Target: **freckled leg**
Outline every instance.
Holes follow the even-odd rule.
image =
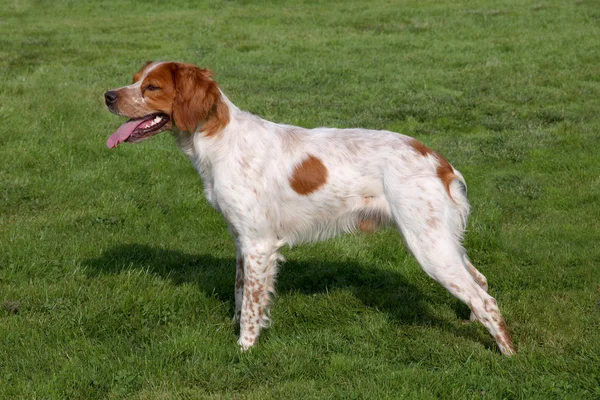
[[[241,315],[243,297],[244,289],[244,259],[241,250],[237,249],[236,253],[236,270],[235,293],[235,308],[234,321],[239,323]]]
[[[233,318],[233,322],[239,323],[241,314],[242,304],[244,285],[244,260],[238,233],[236,229],[231,225],[229,225],[229,231],[233,238],[235,243],[236,251],[236,269],[235,292],[235,312]]]
[[[271,256],[254,252],[243,254],[244,264],[244,278],[243,297],[241,310],[240,327],[240,337],[238,343],[244,351],[256,343],[262,327],[266,326],[267,317],[265,304],[268,304],[269,294],[267,285],[269,280],[269,263]]]
[[[464,264],[458,248],[449,240],[434,244],[425,242],[415,243],[415,238],[411,237],[407,242],[424,270],[433,278],[441,284],[452,294],[469,306],[476,319],[484,325],[495,339],[500,350],[504,354],[510,356],[516,353],[504,320],[497,305],[497,301],[485,291],[471,274]]]
[[[275,282],[278,271],[278,261],[284,261],[284,257],[279,254],[280,253],[274,252],[269,258],[266,272],[265,281],[266,290],[265,291],[261,302],[261,306],[264,311],[263,320],[263,327],[269,327],[271,323],[270,314],[270,310],[275,292]]]
[[[255,252],[243,254],[241,258],[243,267],[241,273],[243,277],[240,322],[240,333],[239,344],[244,351],[255,344],[262,328],[270,326],[269,312],[274,292],[275,279],[278,267],[277,262],[282,259],[275,249],[270,249],[262,254]]]
[[[498,346],[503,354],[511,356],[516,353],[504,320],[501,314],[495,299],[488,294],[465,268],[457,264],[454,268],[448,268],[438,274],[438,281],[450,291],[455,296],[465,303],[471,308],[473,320],[477,320],[485,326],[496,341]]]
[[[476,319],[484,325],[496,341],[499,348],[502,353],[509,356],[515,354],[508,330],[495,300],[484,289],[487,285],[482,275],[469,263],[465,263],[464,251],[461,246],[458,233],[461,225],[456,219],[447,218],[434,226],[428,222],[429,214],[427,209],[442,210],[446,207],[445,203],[432,196],[431,204],[423,204],[417,199],[410,203],[410,208],[404,204],[392,205],[392,213],[397,224],[401,230],[408,246],[425,272],[441,284],[451,293],[470,307]]]
[[[467,269],[481,288],[486,292],[488,292],[488,285],[487,280],[484,275],[475,268],[469,260],[466,255],[462,257]],[[470,320],[473,321],[477,320],[476,314],[472,311],[470,315]]]
[[[516,353],[504,320],[497,305],[496,300],[487,293],[469,272],[461,257],[459,249],[450,240],[442,241],[438,244],[422,242],[415,246],[414,238],[411,238],[409,245],[424,270],[433,278],[441,284],[451,293],[470,307],[476,319],[485,326],[496,341],[501,352],[506,355],[512,355]]]

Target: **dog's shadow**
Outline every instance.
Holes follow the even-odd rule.
[[[440,327],[457,335],[481,342],[488,347],[494,346],[472,330],[435,317],[428,310],[432,305],[418,288],[406,281],[402,274],[352,262],[333,262],[329,260],[311,262],[291,260],[281,263],[277,281],[277,294],[282,295],[292,292],[298,292],[306,294],[318,294],[337,289],[344,289],[349,291],[366,306],[385,312],[397,323]],[[171,281],[175,284],[191,283],[210,296],[215,296],[218,300],[228,304],[232,316],[234,311],[235,258],[217,258],[207,254],[187,254],[183,252],[152,247],[140,244],[127,244],[111,248],[99,257],[82,261],[92,277],[135,269],[145,270],[152,274]],[[447,300],[454,308],[458,317],[465,318],[469,312],[468,308],[448,296]]]

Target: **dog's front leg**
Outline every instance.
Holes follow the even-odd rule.
[[[268,319],[266,306],[265,302],[268,298],[269,266],[269,261],[272,255],[268,252],[256,251],[242,251],[243,265],[243,296],[241,308],[240,325],[240,337],[238,343],[241,346],[242,350],[246,350],[257,342],[260,331]]]
[[[243,254],[238,232],[233,225],[229,224],[229,231],[231,235],[234,240],[236,251],[236,269],[235,292],[235,310],[233,318],[234,322],[239,324],[241,315],[242,303],[243,299],[244,281],[244,261]]]
[[[239,244],[236,240],[236,270],[235,293],[235,308],[234,321],[238,324],[240,321],[242,308],[244,289],[244,258],[241,250]]]

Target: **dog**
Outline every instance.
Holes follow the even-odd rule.
[[[400,230],[408,247],[426,273],[471,308],[471,319],[480,321],[495,339],[501,352],[509,356],[516,353],[495,299],[489,295],[486,278],[471,264],[461,243],[469,212],[465,179],[446,159],[417,140],[394,132],[359,129],[305,128],[271,122],[236,107],[222,92],[209,71],[190,64],[175,62],[148,62],[134,75],[132,84],[108,91],[104,95],[106,105],[112,113],[129,118],[106,142],[111,149],[122,143],[138,143],[166,130],[171,131],[179,147],[190,159],[202,178],[206,198],[226,219],[236,247],[235,320],[240,326],[239,345],[243,351],[256,344],[261,330],[270,323],[269,315],[281,246],[326,239],[342,233],[356,231],[374,231],[389,224]]]

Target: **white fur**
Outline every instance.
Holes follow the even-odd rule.
[[[308,129],[270,122],[239,109],[222,94],[222,99],[229,112],[229,122],[221,131],[211,135],[204,134],[202,124],[193,133],[174,131],[178,146],[190,159],[202,177],[207,200],[227,219],[237,250],[236,297],[236,317],[240,322],[240,345],[244,349],[256,344],[261,327],[268,325],[268,314],[281,246],[325,239],[356,230],[361,220],[372,220],[378,225],[394,224],[402,233],[407,244],[426,273],[446,287],[451,293],[469,305],[475,317],[487,327],[503,353],[509,355],[515,353],[496,302],[487,292],[487,283],[484,276],[471,265],[461,244],[469,212],[464,179],[458,171],[454,170],[455,179],[449,184],[449,194],[438,175],[439,158],[431,154],[424,155],[415,149],[412,138],[394,132],[357,129]],[[310,194],[299,194],[289,185],[294,169],[310,156],[319,159],[327,169],[327,179],[324,185]]]
[[[203,179],[206,197],[215,208],[222,213],[232,228],[238,249],[238,258],[244,258],[244,285],[251,279],[265,283],[266,294],[260,294],[260,304],[252,306],[242,290],[236,290],[236,318],[241,318],[240,345],[245,349],[255,344],[261,326],[265,326],[268,320],[269,294],[273,293],[278,251],[281,246],[326,239],[342,233],[356,230],[360,217],[373,217],[382,224],[396,224],[402,232],[409,247],[428,274],[473,308],[474,312],[495,337],[504,334],[499,326],[501,318],[498,308],[488,306],[495,302],[474,279],[466,264],[470,264],[460,243],[462,238],[469,211],[462,174],[455,170],[457,178],[451,183],[449,196],[437,174],[438,160],[432,156],[423,156],[410,145],[410,137],[387,131],[318,128],[310,130],[298,127],[270,122],[239,109],[223,96],[224,101],[229,110],[230,122],[220,133],[208,137],[202,134],[202,126],[193,134],[176,131],[178,145],[193,163]],[[328,171],[327,184],[309,195],[300,195],[290,187],[293,169],[311,154],[323,162]],[[254,277],[248,278],[248,257],[252,254],[263,262],[253,267]],[[505,342],[497,341],[504,354],[512,354],[513,350]],[[248,303],[248,314],[255,313],[255,317],[245,316],[244,301]],[[253,333],[247,329],[254,325]]]

